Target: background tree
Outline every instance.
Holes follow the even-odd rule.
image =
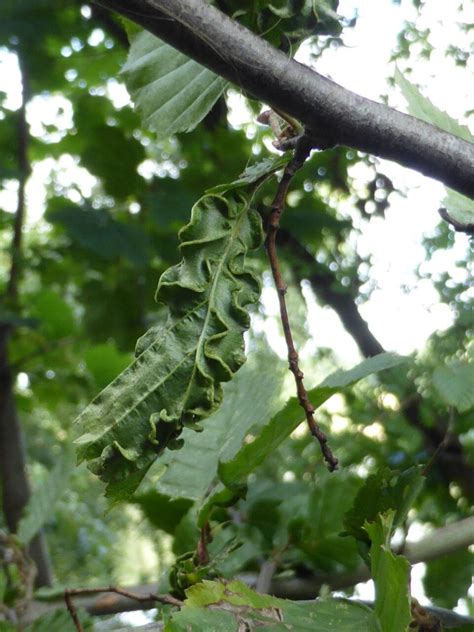
[[[317,417],[343,466],[336,475],[325,472],[317,447],[305,430],[290,431],[302,417],[294,400],[278,415],[294,388],[286,377],[285,362],[268,349],[267,337],[275,346],[274,320],[269,301],[263,301],[253,313],[254,325],[247,340],[248,361],[225,388],[223,405],[204,423],[201,435],[186,430],[184,448],[160,457],[135,495],[120,509],[106,514],[100,484],[82,467],[74,470],[70,453],[71,423],[93,397],[130,363],[135,342],[150,326],[163,321],[165,309],[152,301],[158,277],[179,259],[177,231],[188,222],[191,207],[208,188],[234,181],[247,165],[249,182],[285,164],[267,150],[275,136],[268,126],[230,126],[226,99],[221,95],[194,132],[170,136],[163,110],[158,114],[159,131],[147,131],[125,97],[117,78],[129,45],[123,21],[99,6],[68,2],[54,7],[48,0],[7,4],[0,29],[3,63],[15,58],[23,94],[17,103],[6,97],[1,108],[2,179],[5,208],[1,213],[4,275],[1,315],[0,454],[4,530],[18,535],[37,565],[37,585],[56,584],[64,586],[155,581],[164,574],[160,591],[168,591],[168,568],[174,566],[174,589],[193,583],[197,551],[210,558],[196,560],[203,576],[244,577],[261,592],[298,599],[315,597],[322,584],[353,594],[353,584],[369,576],[362,566],[355,538],[363,549],[378,539],[359,530],[365,518],[371,521],[417,487],[419,464],[429,464],[424,484],[400,523],[399,538],[413,525],[440,528],[452,522],[453,544],[417,558],[416,547],[405,549],[411,560],[428,560],[423,589],[436,604],[450,609],[466,597],[472,575],[472,519],[470,515],[474,486],[472,454],[472,356],[470,307],[463,283],[442,275],[432,282],[454,315],[452,326],[433,335],[425,349],[406,365],[390,356],[326,387],[340,391],[337,409],[319,409]],[[360,303],[369,300],[376,273],[353,245],[375,216],[384,218],[395,186],[373,157],[339,146],[313,154],[294,178],[278,238],[279,257],[290,289],[288,296],[293,331],[300,349],[308,340],[306,322],[314,299],[334,310],[365,358],[385,351],[360,314]],[[310,36],[315,57],[340,44],[355,22],[337,17],[337,3],[261,3],[218,3],[222,10],[253,30],[289,55]],[[6,536],[2,546],[4,619],[12,621],[21,614],[24,598],[30,597],[31,576],[10,559],[18,545]],[[340,364],[329,338],[322,348],[309,344],[301,359],[309,386],[319,382]],[[430,57],[430,33],[408,23],[395,53],[401,67],[412,62],[413,48]],[[444,222],[425,241],[427,255],[454,247],[455,234]],[[254,204],[265,219],[275,190],[275,180],[261,186]],[[132,67],[143,51],[138,46],[129,58],[126,80],[132,93],[143,76]],[[250,259],[253,271],[268,286],[268,264],[262,250]],[[369,499],[397,482],[399,494],[371,510]],[[446,51],[459,66],[468,63],[461,41]],[[392,368],[347,390],[347,383],[385,365]],[[281,444],[272,445],[263,431],[281,427]],[[262,107],[245,92],[246,104],[256,118]],[[355,501],[361,510],[344,523],[344,515]],[[365,165],[365,181],[351,175],[358,164]],[[30,486],[24,464],[36,491],[25,515]],[[108,612],[127,608],[118,595]],[[460,34],[469,31],[459,5]],[[199,549],[207,529],[209,524],[213,540]],[[232,493],[222,498],[217,475]],[[334,391],[313,391],[318,403]],[[272,603],[248,602],[255,607],[277,607]],[[59,630],[68,624],[54,613]],[[410,472],[406,485],[396,472]],[[42,216],[28,222],[28,210]],[[97,614],[97,602],[88,602],[89,609]],[[248,472],[253,477],[243,498]],[[415,91],[411,106],[422,103]],[[260,463],[250,473],[243,465]],[[343,528],[357,537],[341,537]],[[271,159],[259,166],[263,154]]]

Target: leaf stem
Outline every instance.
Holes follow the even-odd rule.
[[[276,194],[271,206],[271,211],[269,219],[265,244],[279,301],[281,320],[288,352],[289,368],[294,375],[298,399],[300,404],[303,409],[310,432],[319,442],[324,459],[330,472],[338,468],[338,460],[334,456],[327,442],[327,437],[314,419],[314,409],[309,399],[303,380],[304,375],[298,365],[298,354],[295,347],[289,320],[285,296],[287,289],[283,279],[277,255],[276,242],[276,235],[278,231],[286,197],[292,177],[305,162],[314,144],[313,140],[304,135],[299,140],[293,157],[286,167],[277,189]]]

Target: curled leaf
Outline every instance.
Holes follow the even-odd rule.
[[[165,272],[159,280],[156,299],[168,305],[168,317],[165,326],[152,329],[138,341],[136,360],[99,394],[76,421],[81,434],[76,441],[79,461],[87,460],[89,468],[108,484],[108,496],[114,501],[125,499],[135,490],[153,461],[166,448],[180,448],[178,437],[185,426],[200,430],[199,423],[217,409],[222,399],[221,383],[230,380],[245,360],[243,334],[249,326],[249,315],[244,307],[258,300],[260,288],[258,280],[245,262],[247,251],[258,248],[263,238],[260,216],[250,207],[250,201],[241,195],[227,198],[210,194],[201,199],[192,209],[191,222],[180,231],[182,261]]]

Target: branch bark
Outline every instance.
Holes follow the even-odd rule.
[[[301,64],[287,57],[268,43],[203,0],[95,0],[98,4],[116,11],[139,24],[165,41],[240,87],[258,99],[300,120],[322,146],[341,144],[394,161],[437,179],[467,196],[474,197],[474,145],[413,117],[404,114],[351,92]]]
[[[12,533],[16,533],[23,509],[29,500],[31,493],[26,470],[26,457],[24,436],[16,406],[13,389],[13,373],[8,356],[8,345],[11,332],[11,324],[0,322],[0,470],[2,507],[8,529]],[[11,267],[5,295],[5,303],[14,310],[18,305],[18,286],[21,273],[22,243],[23,228],[26,210],[25,197],[26,183],[30,173],[30,166],[28,156],[28,144],[29,138],[26,117],[26,105],[29,99],[28,78],[20,54],[18,54],[22,83],[22,102],[19,110],[18,147],[18,154],[19,185],[17,207],[15,215],[13,237],[11,247]],[[32,541],[29,547],[29,552],[37,568],[36,585],[40,586],[51,585],[52,575],[44,534],[40,533]]]

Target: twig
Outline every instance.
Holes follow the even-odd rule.
[[[69,612],[78,632],[84,632],[77,613],[77,610],[72,600],[73,596],[84,596],[103,593],[114,593],[141,603],[147,603],[151,601],[155,601],[165,605],[169,605],[181,607],[184,602],[168,594],[160,595],[154,593],[142,594],[135,593],[128,590],[113,586],[108,587],[66,589],[64,592],[64,599]]]
[[[281,179],[274,199],[272,203],[265,244],[278,296],[280,308],[280,313],[288,354],[289,367],[295,378],[298,400],[305,413],[308,426],[311,433],[319,442],[324,459],[330,472],[337,469],[338,462],[327,443],[327,438],[314,419],[314,409],[309,399],[303,381],[304,374],[299,368],[297,352],[293,340],[288,314],[285,297],[287,289],[282,276],[276,250],[276,235],[279,228],[280,218],[283,212],[285,200],[291,179],[298,169],[303,165],[313,146],[312,140],[306,136],[302,136],[296,148],[294,156],[285,169]]]
[[[209,522],[206,522],[200,531],[200,535],[197,547],[197,554],[198,562],[200,566],[206,566],[210,561],[207,545],[212,541],[212,537]]]
[[[82,625],[78,616],[77,610],[72,600],[70,592],[67,588],[64,592],[64,597],[66,605],[75,626],[78,632],[84,632]]]

